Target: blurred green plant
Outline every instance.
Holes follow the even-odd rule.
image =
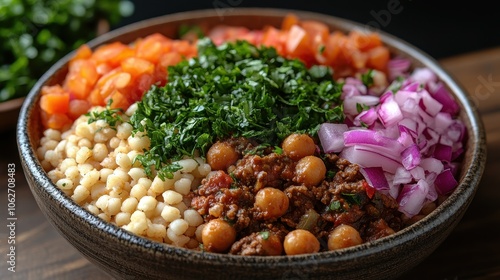
[[[0,59],[0,102],[27,95],[31,88],[42,74],[46,71],[58,60],[65,55],[96,36],[99,21],[105,20],[111,25],[116,24],[124,17],[131,15],[134,9],[133,4],[127,0],[0,0],[0,48],[1,52]]]

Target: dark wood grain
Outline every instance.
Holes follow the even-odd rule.
[[[486,169],[479,189],[469,209],[458,226],[439,248],[425,261],[405,275],[403,279],[500,279],[500,225],[500,208],[497,203],[500,199],[500,177],[498,173],[500,169],[500,99],[500,47],[442,60],[442,64],[468,91],[475,99],[482,116],[487,133],[488,157]],[[88,261],[62,237],[58,233],[47,221],[36,204],[22,173],[17,151],[14,129],[0,133],[2,141],[0,165],[1,220],[5,223],[7,214],[7,164],[12,163],[16,164],[16,215],[18,219],[16,226],[16,272],[12,273],[7,270],[6,260],[8,231],[4,225],[0,226],[0,253],[2,257],[0,275],[0,279],[91,279],[96,280],[109,278],[106,274]]]

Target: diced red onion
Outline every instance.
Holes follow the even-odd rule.
[[[456,115],[457,114],[459,110],[459,106],[458,104],[446,88],[443,83],[434,83],[436,84],[431,84],[430,91],[434,99],[443,104],[442,112],[448,113],[452,115]]]
[[[419,89],[421,84],[418,82],[411,81],[409,78],[408,82],[409,81],[403,88],[402,86],[402,90],[414,92],[417,92]]]
[[[403,147],[397,140],[389,138],[376,131],[365,129],[355,129],[344,132],[344,143],[346,146],[361,145],[371,145],[379,147],[384,147],[389,149],[394,150],[393,154],[397,154],[402,151]]]
[[[435,73],[433,72],[428,68],[416,68],[410,76],[410,80],[417,82],[423,85],[427,84],[431,82],[435,82],[437,81],[437,77]]]
[[[403,187],[401,192],[398,198],[399,208],[400,211],[411,217],[418,214],[422,208],[426,199],[429,190],[429,186],[425,180],[420,180],[415,184],[408,184]]]
[[[434,182],[438,174],[434,173],[430,173],[426,175],[425,180],[427,183],[429,187],[429,190],[427,195],[426,198],[429,201],[434,201],[438,198],[438,194],[436,190]]]
[[[458,184],[451,170],[450,169],[446,169],[437,176],[435,180],[435,184],[437,192],[441,195],[445,195],[451,192]]]
[[[421,160],[421,156],[420,151],[417,145],[413,144],[407,148],[401,153],[402,161],[402,165],[408,170],[410,170],[414,168],[420,164]]]
[[[379,118],[382,123],[385,127],[392,126],[396,124],[403,119],[403,116],[399,106],[398,105],[392,98],[388,99],[386,99],[380,106],[380,108],[378,112]]]
[[[443,165],[441,161],[435,158],[434,158],[428,157],[430,158],[425,158],[421,160],[420,165],[424,170],[428,172],[432,172],[437,174],[441,173],[443,169]]]
[[[432,128],[436,131],[441,134],[452,124],[453,124],[453,120],[450,115],[451,114],[440,112],[435,116],[434,120],[435,120],[433,124],[432,123]]]
[[[344,102],[345,123],[349,128],[343,127],[343,140],[336,150],[340,152],[340,156],[353,163],[360,164],[361,172],[369,184],[378,190],[397,199],[400,211],[410,217],[419,213],[424,203],[436,200],[439,194],[449,194],[458,184],[456,178],[460,166],[458,160],[464,152],[464,143],[467,131],[465,126],[457,117],[459,106],[450,93],[429,68],[415,69],[411,75],[400,74],[409,77],[400,83],[402,88],[395,92],[388,89],[380,97],[367,95],[366,89],[360,80],[352,78],[346,79],[343,96]],[[323,149],[332,145],[330,137],[320,128]],[[402,61],[392,61],[393,73],[397,73],[398,67],[404,66]],[[358,104],[370,107],[358,112]]]
[[[412,174],[405,168],[399,167],[401,168],[397,168],[393,178],[393,184],[395,185],[406,184],[410,183],[413,179]]]
[[[379,102],[379,97],[367,95],[359,95],[355,96],[352,96],[351,98],[344,100],[343,107],[344,105],[344,112],[347,116],[351,116],[353,117],[360,113],[358,111],[358,107],[359,105],[372,106],[377,105]]]
[[[389,172],[394,174],[397,168],[401,166],[399,162],[383,154],[368,150],[364,149],[361,147],[354,146],[344,148],[342,152],[340,153],[340,157],[344,158],[353,163],[356,163],[363,167],[381,167],[384,171]]]
[[[348,131],[348,127],[346,124],[324,123],[319,127],[318,136],[324,151],[327,153],[335,152],[336,153],[340,152],[344,147],[344,132]]]
[[[433,117],[437,115],[437,113],[441,111],[443,105],[433,98],[425,89],[420,92],[421,96],[421,105],[426,112]]]
[[[423,168],[420,166],[418,166],[410,170],[410,172],[412,176],[415,180],[425,179],[425,172]]]
[[[345,99],[353,96],[362,95],[366,95],[367,91],[367,89],[365,85],[359,80],[351,77],[347,77],[343,86],[341,98],[345,100]]]
[[[361,172],[368,183],[368,184],[377,190],[389,190],[389,185],[385,176],[383,169],[380,167],[364,167],[366,168],[361,168],[360,171]]]
[[[388,68],[389,76],[390,79],[393,80],[400,76],[405,76],[411,65],[411,61],[410,60],[405,58],[398,57],[390,60],[389,60],[387,68]]]
[[[370,109],[363,111],[354,119],[354,123],[358,126],[360,126],[363,124],[370,126],[378,119],[378,116],[375,108],[370,108]]]
[[[452,157],[452,147],[448,145],[444,145],[440,143],[437,143],[434,149],[434,153],[433,155],[436,159],[447,162],[450,162]]]
[[[456,160],[463,154],[464,150],[463,148],[458,148],[457,150],[453,151],[452,156],[452,161],[455,160]]]

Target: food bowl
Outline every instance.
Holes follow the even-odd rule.
[[[87,211],[62,192],[48,177],[36,155],[36,149],[42,136],[39,104],[42,86],[60,83],[68,70],[68,63],[73,54],[69,54],[57,63],[39,80],[26,99],[21,109],[17,130],[19,151],[24,171],[33,194],[41,210],[58,232],[93,263],[113,277],[127,279],[199,279],[203,278],[238,279],[286,279],[291,278],[310,279],[386,279],[401,276],[428,256],[445,240],[462,218],[476,191],[485,165],[486,155],[484,130],[476,109],[466,93],[457,83],[435,60],[416,48],[388,34],[379,32],[383,41],[393,53],[409,58],[415,66],[425,66],[433,71],[455,97],[460,107],[460,119],[464,122],[468,137],[459,177],[459,184],[452,194],[426,217],[394,234],[380,239],[345,249],[304,255],[263,257],[210,253],[179,248],[140,237],[101,219]],[[114,41],[129,43],[140,37],[157,32],[175,38],[177,29],[183,24],[203,24],[210,27],[218,24],[241,25],[250,28],[261,28],[266,25],[279,26],[286,15],[292,12],[302,19],[313,19],[326,23],[330,28],[347,32],[355,28],[365,28],[357,23],[326,15],[308,12],[271,9],[256,9],[238,8],[227,12],[222,19],[215,10],[195,11],[169,15],[133,24],[103,35],[88,43],[91,48]]]

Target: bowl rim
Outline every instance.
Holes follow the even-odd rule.
[[[457,188],[443,203],[423,219],[387,237],[340,250],[293,256],[244,256],[203,252],[177,247],[135,235],[90,213],[67,196],[51,182],[36,156],[35,148],[31,146],[29,127],[30,112],[37,103],[41,87],[58,71],[66,65],[75,52],[69,53],[52,66],[37,82],[25,99],[20,112],[17,125],[17,135],[18,147],[23,166],[29,166],[33,176],[52,200],[59,201],[62,207],[70,211],[90,228],[100,228],[109,237],[126,240],[130,245],[145,248],[152,254],[172,254],[191,261],[212,263],[214,259],[240,266],[264,267],[268,259],[273,259],[273,266],[288,266],[298,263],[319,265],[323,263],[352,261],[361,257],[379,253],[389,248],[399,247],[421,235],[426,234],[445,220],[452,219],[453,214],[464,206],[468,206],[477,189],[485,167],[486,157],[486,140],[484,128],[475,105],[460,84],[433,58],[413,45],[382,30],[377,30],[384,44],[405,54],[432,70],[449,89],[462,106],[463,114],[470,121],[469,141],[474,141],[470,147],[471,167],[462,171],[462,177]],[[229,8],[227,16],[284,16],[289,13],[295,13],[299,18],[315,19],[347,30],[364,27],[362,23],[339,17],[321,13],[300,10],[273,8],[238,8]],[[172,21],[181,20],[187,17],[191,19],[203,18],[207,16],[217,16],[215,9],[203,9],[164,15],[129,24],[104,34],[86,43],[92,49],[127,31],[129,32],[150,26]],[[236,261],[244,257],[244,262]]]

